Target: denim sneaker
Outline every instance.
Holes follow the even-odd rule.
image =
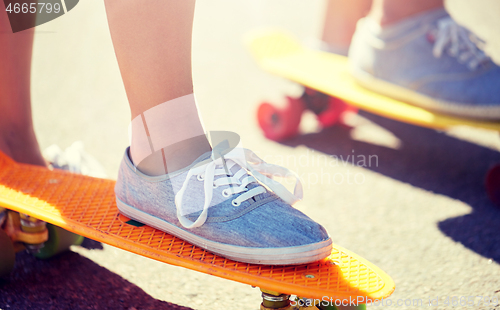
[[[495,120],[500,119],[500,68],[479,48],[482,43],[475,35],[455,22],[442,8],[420,14],[390,26],[382,28],[369,17],[359,20],[349,53],[351,71],[356,80],[365,87],[388,96],[435,111],[464,117]]]
[[[285,168],[265,163],[252,152],[245,149],[238,149],[208,152],[200,157],[189,167],[161,176],[148,176],[137,170],[131,161],[127,149],[120,167],[115,190],[117,204],[120,211],[126,216],[171,234],[218,255],[234,260],[248,263],[280,265],[308,263],[325,258],[331,253],[332,243],[325,229],[305,215],[290,205],[302,197],[302,188],[297,178],[294,194],[290,193],[284,186],[264,175],[290,176],[290,172]]]

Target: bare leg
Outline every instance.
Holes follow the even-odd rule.
[[[444,6],[443,0],[408,0],[404,1],[396,0],[373,0],[373,4],[369,14],[370,17],[383,26],[392,24],[410,16],[426,11],[439,8]]]
[[[347,49],[355,30],[356,22],[361,18],[368,15],[383,26],[395,23],[409,16],[433,9],[443,7],[443,0],[372,0],[342,0],[328,0],[322,40],[327,43],[335,50]]]
[[[193,93],[193,85],[191,71],[191,38],[195,0],[168,0],[145,2],[133,0],[106,0],[105,2],[110,30],[119,66],[126,90],[133,119],[137,116],[155,106],[170,100]],[[210,146],[205,136],[175,144],[163,149],[169,171],[174,171],[190,164],[200,155],[209,150]],[[146,174],[165,174],[163,163],[160,168],[157,164],[165,162],[157,157],[163,154],[154,153],[138,168]]]
[[[349,46],[355,30],[356,22],[360,19],[368,14],[372,1],[370,0],[328,0],[327,4],[326,13],[323,31],[322,40],[330,46],[334,50],[347,50]]]
[[[13,34],[10,25],[3,1],[1,1],[0,8],[0,54],[2,58],[0,64],[0,150],[18,162],[40,165],[45,165],[34,131],[31,113],[30,80],[32,48],[34,31],[33,28]],[[29,16],[33,14],[25,14]]]

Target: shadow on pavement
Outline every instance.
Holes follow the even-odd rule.
[[[101,242],[96,241],[85,237],[81,245],[80,246],[89,250],[103,250],[104,248]]]
[[[350,136],[349,130],[341,127],[328,128],[318,133],[306,134],[283,142],[284,145],[293,146],[303,145],[326,154],[346,157],[353,154],[359,155],[378,155],[378,166],[365,167],[371,170],[423,189],[463,201],[473,208],[473,212],[463,216],[448,219],[439,223],[439,227],[443,233],[472,250],[483,256],[500,262],[500,225],[500,208],[496,207],[488,198],[484,186],[484,179],[489,168],[495,164],[500,163],[500,153],[478,145],[457,139],[436,131],[391,120],[364,112],[359,112],[363,117],[392,132],[403,143],[399,149],[393,149],[353,140]]]
[[[40,260],[25,252],[17,253],[15,270],[9,275],[0,279],[0,309],[7,309],[143,309],[167,309],[190,310],[188,308],[158,300],[145,293],[142,289],[124,279],[118,275],[100,266],[88,259],[76,253],[70,251],[48,260]]]

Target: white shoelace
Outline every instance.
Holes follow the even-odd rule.
[[[433,52],[434,56],[437,58],[441,57],[442,53],[446,50],[452,57],[456,57],[460,63],[466,63],[470,70],[474,70],[481,64],[489,60],[489,58],[483,51],[478,48],[478,44],[482,41],[479,38],[455,22],[451,17],[447,17],[438,21],[438,28],[435,34],[435,40]]]
[[[251,183],[262,183],[270,189],[288,204],[292,205],[302,198],[302,186],[297,175],[286,168],[276,165],[266,163],[250,150],[246,149],[233,149],[232,151],[204,165],[191,168],[181,188],[175,197],[175,202],[177,210],[177,217],[182,225],[186,228],[195,228],[203,225],[207,218],[208,211],[213,195],[213,189],[219,186],[230,185],[222,193],[224,197],[228,198],[234,195],[243,193],[231,201],[233,206],[237,207],[244,201],[248,200],[262,193],[266,193],[266,189],[260,184],[251,189],[245,187]],[[190,180],[195,174],[198,180],[204,182],[204,191],[205,197],[203,211],[194,222],[182,215],[183,207],[183,196]],[[281,184],[271,179],[270,176],[291,177],[295,177],[295,186],[293,195]],[[241,168],[234,174],[229,170],[236,165]],[[227,176],[223,177],[215,178],[216,176]]]

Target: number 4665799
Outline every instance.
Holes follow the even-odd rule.
[[[32,14],[37,13],[59,13],[61,9],[61,5],[58,3],[53,4],[51,3],[21,3],[23,4],[17,3],[9,3],[7,7],[6,6],[6,11],[10,13],[25,13],[23,14],[32,13]]]

